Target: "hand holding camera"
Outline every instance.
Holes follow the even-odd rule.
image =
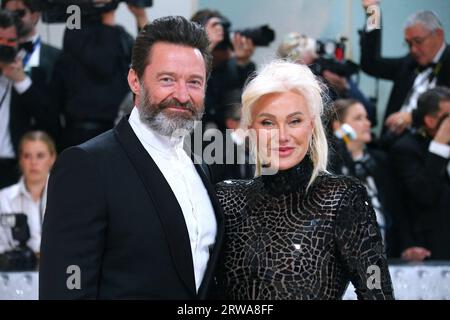
[[[149,21],[146,12],[146,8],[141,6],[138,6],[130,2],[131,3],[127,3],[127,6],[129,10],[134,16],[136,20],[138,27],[139,30],[143,28]]]
[[[238,33],[235,33],[232,40],[232,44],[234,49],[234,54],[238,64],[241,65],[247,65],[250,61],[250,59],[253,54],[255,50],[255,47],[252,40]]]
[[[346,78],[342,76],[340,76],[328,70],[324,70],[323,72],[323,76],[333,89],[339,93],[345,92],[345,91],[349,90],[350,87],[348,82]]]
[[[448,113],[441,118],[439,128],[434,138],[434,141],[444,144],[450,144],[450,114]]]
[[[14,60],[13,62],[8,63],[1,61],[0,62],[0,69],[2,74],[7,78],[11,80],[16,83],[22,81],[26,78],[22,61],[22,59],[19,54]]]
[[[380,0],[362,0],[362,4],[364,9],[367,10],[367,8],[373,5],[379,5]]]
[[[412,124],[412,116],[410,112],[398,111],[400,112],[391,113],[393,114],[389,115],[385,122],[385,124],[390,130],[396,134],[400,134],[408,127]]]
[[[210,51],[213,51],[216,46],[221,42],[224,40],[224,32],[225,32],[223,27],[221,18],[217,17],[213,17],[208,20],[205,26],[205,29],[207,33],[209,41],[210,41],[210,48],[209,46]]]

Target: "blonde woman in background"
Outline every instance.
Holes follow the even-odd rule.
[[[33,131],[25,134],[22,138],[19,145],[19,164],[22,172],[22,176],[18,183],[4,189],[0,190],[0,215],[15,213],[22,213],[26,215],[28,224],[30,231],[30,238],[27,244],[38,256],[40,246],[42,222],[46,203],[46,186],[50,170],[56,158],[56,151],[54,142],[47,134],[41,131]],[[12,238],[11,229],[0,227],[0,253],[14,249],[19,244]]]

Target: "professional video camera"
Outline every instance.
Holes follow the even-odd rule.
[[[308,55],[315,60],[310,65],[311,70],[317,75],[322,75],[325,70],[329,71],[344,77],[349,77],[359,71],[359,66],[354,62],[345,59],[345,51],[346,47],[345,43],[347,39],[343,37],[338,41],[330,39],[319,40],[308,37],[295,32],[287,34],[279,49],[279,55],[294,60],[303,60],[304,56]]]
[[[231,47],[230,34],[234,33],[238,33],[248,38],[250,38],[255,46],[269,46],[271,42],[273,42],[275,38],[275,31],[267,25],[263,25],[258,27],[249,28],[237,30],[231,30],[231,22],[227,18],[223,17],[221,19],[221,23],[223,27],[224,31],[224,39],[221,44],[226,46]]]
[[[99,0],[42,0],[42,20],[46,23],[65,23],[68,16],[66,11],[69,5],[76,5],[80,7],[82,17],[87,17],[87,18],[99,16],[101,13],[116,9],[120,2],[124,2],[139,7],[151,7],[153,4],[153,0],[112,0],[108,2]]]
[[[26,244],[30,237],[30,231],[29,229],[26,215],[22,213],[16,213],[12,214],[4,214],[0,216],[0,225],[11,230],[12,238],[20,243],[18,246],[11,250],[0,254],[0,271],[32,271],[36,269],[37,265],[37,259],[35,254]]]

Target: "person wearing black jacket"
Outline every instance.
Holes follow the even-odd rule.
[[[82,17],[83,28],[79,29],[66,29],[63,44],[63,52],[55,67],[55,71],[52,83],[53,104],[57,106],[64,119],[59,145],[61,151],[67,147],[80,144],[112,128],[118,113],[119,106],[129,92],[126,77],[131,59],[131,50],[134,39],[126,32],[124,28],[115,24],[115,8],[96,16]],[[145,9],[129,6],[136,18],[139,27],[143,27],[140,17]]]
[[[443,87],[436,87],[419,96],[417,113],[420,121],[417,125],[419,129],[415,132],[408,132],[396,142],[391,151],[392,159],[396,174],[402,184],[406,209],[405,214],[401,219],[401,245],[404,259],[415,261],[420,261],[426,258],[437,259],[450,259],[450,166],[449,162],[450,156],[450,89]]]
[[[439,85],[450,86],[450,48],[445,42],[445,37],[443,27],[436,14],[430,11],[421,11],[414,14],[408,19],[404,30],[405,40],[409,47],[410,51],[406,56],[395,58],[386,58],[381,55],[381,35],[382,29],[365,30],[362,34],[360,43],[361,47],[361,67],[364,72],[375,77],[393,81],[394,83],[387,105],[384,117],[384,124],[382,135],[385,146],[389,148],[399,135],[412,124],[418,96],[429,88]],[[377,5],[379,0],[364,0],[363,4],[366,9],[371,5]]]
[[[20,29],[23,25],[15,14],[8,10],[2,10],[0,16],[0,38],[2,50],[2,60],[0,64],[1,73],[0,96],[1,101],[0,106],[0,188],[17,182],[19,175],[16,156],[20,139],[26,132],[36,129],[45,131],[55,137],[58,124],[58,119],[47,100],[53,62],[58,54],[57,50],[43,44],[39,45],[40,55],[36,51],[37,46],[30,49],[33,51],[27,51],[22,47],[20,35],[24,30]],[[10,50],[13,55],[9,58],[3,56],[4,50]],[[23,58],[16,53],[20,51],[26,53]],[[26,61],[27,54],[31,59]],[[9,39],[13,41],[8,43]]]
[[[232,39],[228,35],[224,33],[228,31],[224,26],[228,21],[220,12],[208,9],[198,11],[194,14],[191,20],[204,26],[210,41],[210,49],[213,55],[213,68],[208,82],[205,100],[205,114],[202,120],[205,126],[211,125],[223,131],[226,131],[225,117],[227,107],[226,103],[228,96],[237,90],[242,91],[244,85],[247,79],[256,69],[255,63],[251,61],[251,57],[254,53],[255,47],[251,39],[236,33]]]

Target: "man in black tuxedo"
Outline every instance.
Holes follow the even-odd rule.
[[[27,70],[28,63],[18,54],[18,50],[27,57],[26,50],[21,50],[20,37],[23,27],[18,17],[8,10],[2,10],[0,16],[0,45],[2,53],[0,60],[0,166],[0,188],[16,182],[19,176],[16,157],[19,141],[23,134],[34,129],[40,129],[52,134],[58,125],[56,114],[52,113],[47,102],[47,88],[50,80],[52,54],[44,53],[43,47],[40,54],[44,55],[40,60],[40,64],[36,65],[39,61],[38,57],[34,56],[34,66]]]
[[[46,83],[50,82],[55,62],[60,54],[60,50],[52,46],[42,42],[37,30],[37,26],[41,16],[41,9],[42,1],[28,0],[2,0],[2,8],[15,13],[20,18],[21,24],[19,32],[19,39],[20,45],[26,52],[23,60],[23,64],[26,72],[30,74],[33,82],[42,81]]]
[[[372,29],[370,23],[362,34],[361,41],[361,67],[363,71],[378,78],[392,80],[394,84],[385,112],[382,137],[389,148],[402,132],[412,124],[414,113],[417,103],[417,99],[420,94],[437,85],[450,86],[450,47],[446,45],[443,27],[437,16],[432,11],[422,11],[414,14],[407,20],[404,32],[404,37],[410,51],[408,55],[400,58],[385,58],[381,56],[381,33],[383,28]],[[379,0],[363,0],[364,9],[377,7]]]
[[[129,118],[123,118],[116,127],[79,146],[69,148],[62,152],[51,173],[48,188],[48,198],[42,233],[40,271],[40,299],[124,299],[133,298],[156,299],[188,299],[207,298],[211,288],[214,284],[213,273],[216,266],[223,235],[222,213],[207,177],[200,164],[194,164],[183,150],[183,137],[191,132],[195,122],[201,119],[204,108],[205,87],[211,64],[206,33],[200,26],[181,17],[164,17],[146,25],[138,36],[133,48],[131,68],[128,77],[129,86],[135,95],[135,106]]]
[[[392,158],[395,171],[403,187],[406,210],[401,216],[397,217],[400,234],[402,257],[407,260],[420,261],[426,258],[437,259],[450,259],[450,155],[450,88],[436,87],[422,94],[418,100],[417,116],[419,129],[414,133],[408,132],[395,143],[392,149]]]

